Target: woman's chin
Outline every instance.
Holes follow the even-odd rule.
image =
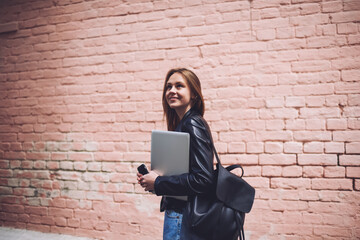
[[[179,107],[178,104],[171,103],[173,104],[170,103],[169,105],[171,109],[175,109],[174,110]]]

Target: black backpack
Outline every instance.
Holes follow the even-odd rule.
[[[245,239],[243,226],[245,219],[245,213],[249,213],[253,205],[255,194],[255,189],[246,182],[242,177],[244,173],[243,168],[239,165],[232,165],[226,168],[222,166],[213,143],[212,145],[217,160],[216,175],[216,185],[212,194],[204,196],[195,196],[193,201],[190,204],[190,219],[191,227],[198,235],[210,240],[233,240],[240,237],[240,240]],[[230,171],[236,168],[242,168],[242,175],[240,177],[230,172]]]

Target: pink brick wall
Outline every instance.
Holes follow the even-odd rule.
[[[161,107],[161,92],[164,76],[169,68],[182,66],[194,69],[202,81],[206,103],[206,118],[210,123],[218,150],[224,163],[240,163],[244,165],[246,178],[257,190],[256,199],[252,212],[248,214],[245,228],[248,239],[358,239],[360,235],[360,43],[360,2],[356,0],[285,0],[219,1],[215,0],[171,1],[130,0],[126,1],[101,0],[97,1],[72,0],[56,1],[41,0],[35,1],[0,1],[0,158],[0,225],[13,227],[107,239],[161,239],[163,215],[159,213],[159,198],[145,193],[136,184],[136,168],[141,161],[149,162],[150,136],[151,129],[164,129]]]

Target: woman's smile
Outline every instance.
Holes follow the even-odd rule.
[[[177,97],[171,96],[173,97],[169,97],[170,102],[172,99],[174,101],[180,99]]]

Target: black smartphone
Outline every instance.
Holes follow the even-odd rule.
[[[147,168],[145,165],[146,164],[141,164],[137,169],[140,174],[144,175],[149,173],[148,169]]]

